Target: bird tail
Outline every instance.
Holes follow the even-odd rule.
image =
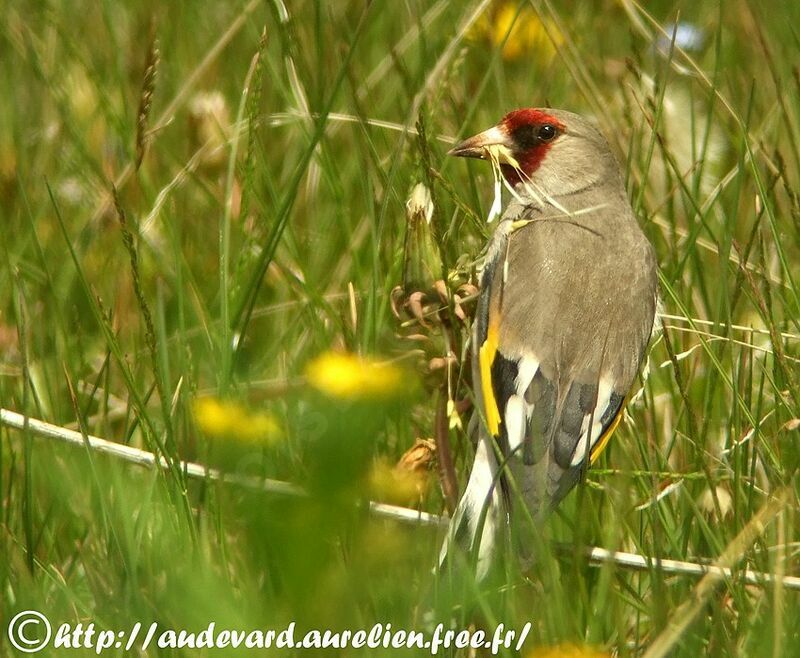
[[[467,486],[454,512],[439,558],[439,568],[441,573],[452,560],[458,559],[455,554],[459,553],[461,559],[467,558],[470,564],[474,565],[477,579],[482,580],[487,574],[492,563],[504,514],[504,503],[499,480],[499,465],[493,449],[492,439],[482,431],[478,442],[473,466]]]

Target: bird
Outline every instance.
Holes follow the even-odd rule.
[[[470,554],[479,579],[484,578],[495,558],[500,533],[523,517],[540,524],[580,479],[602,451],[622,418],[625,405],[642,363],[654,328],[658,299],[657,260],[628,200],[622,173],[609,144],[590,119],[562,109],[530,108],[509,111],[497,125],[454,146],[448,155],[491,160],[512,194],[488,243],[479,275],[480,289],[471,336],[471,358],[477,437],[473,467],[463,494],[453,514],[439,560],[442,566],[455,543]],[[518,546],[517,555],[530,557],[531,546]]]

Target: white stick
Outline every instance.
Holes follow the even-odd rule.
[[[666,559],[656,559],[628,552],[612,551],[598,547],[585,548],[585,553],[593,564],[613,563],[620,567],[641,571],[652,569],[664,572],[699,577],[712,573],[728,578],[743,577],[747,584],[762,586],[780,581],[785,588],[800,590],[800,577],[786,576],[779,579],[773,574],[748,570],[743,572],[696,563]],[[87,446],[100,453],[108,454],[141,466],[167,468],[167,461],[147,451],[89,435],[85,439],[81,433],[36,419],[5,409],[0,409],[0,425],[28,432],[32,435],[56,440],[83,447]],[[224,482],[251,489],[295,497],[308,495],[300,486],[285,481],[226,473],[196,463],[181,461],[179,467],[190,477]],[[446,517],[421,511],[372,501],[368,504],[370,511],[377,516],[405,523],[446,528],[448,521]],[[575,546],[559,545],[561,552],[575,551]]]
[[[747,584],[761,586],[774,583],[780,580],[785,588],[800,590],[800,577],[788,576],[779,579],[773,574],[748,570],[741,572],[730,569],[696,563],[666,559],[656,559],[632,553],[613,551],[597,547],[586,548],[586,553],[592,562],[599,564],[609,562],[638,571],[643,571],[653,569],[667,573],[671,573],[701,577],[710,573],[727,578],[742,577]]]
[[[110,455],[141,466],[167,468],[168,464],[164,458],[157,458],[153,453],[90,435],[85,438],[81,433],[32,418],[28,418],[16,412],[0,408],[0,424],[20,430],[27,431],[36,436],[52,439],[83,447],[87,444],[94,451]],[[180,461],[179,469],[194,478],[230,483],[250,489],[297,497],[308,495],[299,485],[279,480],[225,473],[216,469],[192,462]],[[377,515],[407,523],[437,526],[447,526],[447,519],[434,514],[377,502],[370,502],[370,510]]]

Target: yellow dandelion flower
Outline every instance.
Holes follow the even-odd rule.
[[[476,24],[472,36],[485,39],[494,47],[502,47],[502,58],[507,61],[514,61],[526,56],[536,59],[542,64],[547,65],[552,61],[557,52],[557,47],[563,43],[563,38],[554,24],[549,20],[542,21],[534,10],[528,7],[518,11],[518,3],[505,1],[498,4],[493,12],[486,12]]]
[[[246,412],[240,418],[238,423],[232,428],[232,434],[236,437],[244,441],[252,442],[265,441],[270,442],[280,437],[281,433],[278,423],[271,414],[263,412]]]
[[[193,404],[193,415],[196,423],[203,433],[213,438],[233,439],[245,442],[270,442],[279,437],[281,433],[278,423],[273,416],[267,413],[251,411],[235,401],[223,400],[212,397],[203,397],[195,400]]]
[[[317,357],[307,365],[305,372],[309,384],[321,392],[331,397],[352,400],[377,399],[386,399],[400,396],[408,386],[401,368],[393,364],[360,357],[356,355],[328,352]]]
[[[209,397],[195,399],[193,403],[193,413],[196,424],[205,434],[216,437],[223,436],[227,433],[230,421],[230,410],[226,404],[215,398]]]
[[[526,654],[526,658],[610,658],[611,654],[593,647],[585,645],[578,645],[570,643],[566,643],[547,647],[539,647]]]

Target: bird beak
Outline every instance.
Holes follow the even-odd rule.
[[[448,155],[460,157],[467,157],[483,159],[487,159],[487,149],[491,147],[502,147],[513,153],[513,142],[505,130],[497,126],[495,126],[487,130],[474,136],[469,138],[458,144],[448,152]]]

